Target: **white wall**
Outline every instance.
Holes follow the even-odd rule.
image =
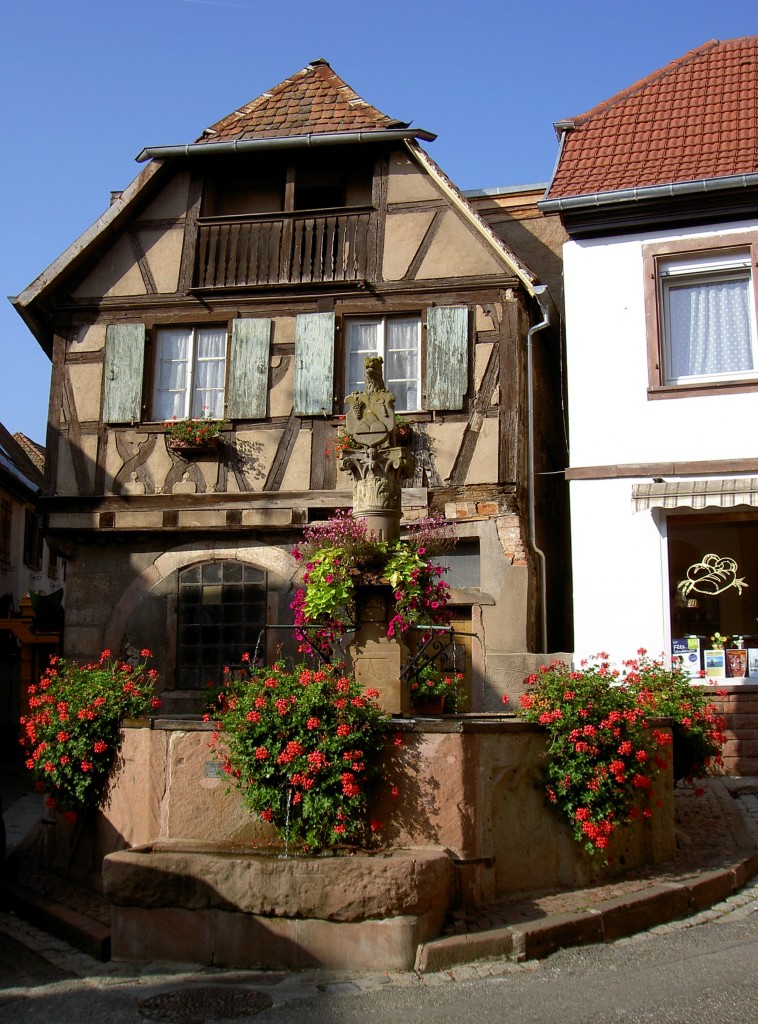
[[[669,649],[668,624],[667,556],[665,538],[657,522],[658,514],[650,511],[633,512],[631,498],[634,479],[572,481],[570,485],[575,631],[574,649],[578,660],[605,651],[616,661],[635,656],[637,649],[644,646],[655,657]]]
[[[716,238],[721,232],[757,231],[758,222],[742,222],[705,230],[656,233],[567,242],[564,249],[571,467],[630,463],[756,457],[753,427],[758,418],[758,392],[754,393],[648,400],[648,383],[642,247],[645,242]]]
[[[754,425],[758,420],[758,393],[649,399],[642,246],[649,242],[715,238],[723,232],[756,231],[757,222],[739,222],[708,229],[618,236],[596,240],[571,240],[564,247],[570,438],[571,468],[690,460],[698,461],[756,457]],[[651,478],[628,478],[575,480],[570,483],[575,640],[577,660],[605,650],[617,661],[632,656],[643,646],[654,656],[670,649],[665,516],[659,512],[633,512],[632,486]]]

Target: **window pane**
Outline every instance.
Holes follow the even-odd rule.
[[[670,377],[676,379],[680,377],[751,371],[754,367],[751,332],[750,281],[746,276],[727,280],[687,281],[667,281],[665,285],[669,339]]]
[[[208,562],[201,567],[195,566],[180,573],[178,595],[177,680],[185,687],[205,686],[209,680],[221,681],[224,666],[229,663],[237,665],[245,647],[254,648],[265,622],[265,575],[261,570],[231,562]],[[193,581],[188,587],[186,580]]]
[[[196,349],[194,383],[191,416],[196,417],[223,418],[226,350],[226,330],[219,328],[196,330]]]
[[[390,319],[386,326],[385,381],[387,388],[396,395],[396,409],[402,410],[420,409],[418,379],[419,375],[420,321],[416,317],[407,319]]]
[[[160,419],[183,418],[187,416],[187,391],[191,353],[191,332],[185,329],[167,329],[158,331],[153,412],[153,418]]]
[[[364,383],[364,362],[367,357],[381,355],[379,347],[380,343],[380,321],[347,321],[345,394],[362,390]]]

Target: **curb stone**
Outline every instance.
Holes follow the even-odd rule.
[[[562,948],[599,942],[610,942],[631,937],[655,927],[707,913],[710,907],[718,903],[742,906],[758,898],[757,894],[739,892],[758,872],[758,851],[737,864],[725,869],[700,872],[680,882],[659,883],[643,891],[602,901],[590,910],[549,915],[534,921],[498,928],[485,932],[450,936],[425,943],[418,949],[415,967],[417,973],[444,971],[480,958],[506,955],[516,961],[541,959]]]

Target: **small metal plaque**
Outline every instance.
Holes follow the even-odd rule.
[[[204,763],[204,773],[206,778],[220,778],[225,777],[225,774],[222,763],[218,761],[213,761]]]

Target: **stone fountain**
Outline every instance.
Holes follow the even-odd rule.
[[[438,935],[450,906],[476,906],[512,893],[586,883],[605,876],[546,807],[538,786],[546,743],[541,728],[506,715],[471,715],[432,720],[398,718],[392,727],[401,740],[386,765],[388,790],[371,812],[383,821],[384,850],[345,856],[281,858],[264,854],[274,838],[268,825],[249,814],[207,753],[212,723],[167,718],[132,724],[124,730],[120,769],[90,839],[93,865],[102,866],[103,889],[112,902],[112,947],[115,958],[170,959],[242,967],[323,967],[366,970],[410,970],[423,944]],[[383,384],[380,359],[367,361],[365,390],[348,397],[347,429],[355,442],[343,454],[342,467],[353,479],[355,516],[366,520],[375,535],[390,542],[399,535],[401,483],[413,467],[410,452],[396,442],[394,397]],[[384,707],[396,715],[412,710],[399,670],[407,652],[385,636],[391,588],[371,585],[358,588],[358,627],[351,654],[358,679],[379,689]],[[650,799],[660,799],[666,809],[634,834],[614,837],[613,854],[625,866],[670,858],[674,845],[671,779],[660,778]],[[59,836],[57,857],[70,863],[64,827]]]

